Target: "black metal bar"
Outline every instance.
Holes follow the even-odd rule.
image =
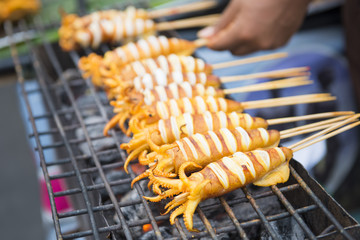
[[[47,163],[46,164],[47,166],[51,166],[64,164],[72,162],[69,160],[71,159],[64,158],[66,159],[62,159],[55,161]],[[81,155],[76,155],[75,158],[77,160],[87,160],[91,158],[91,157],[92,156],[83,154]],[[108,149],[106,150],[98,151],[97,154],[100,155],[104,154],[108,154],[112,152],[117,151],[117,150],[112,149]],[[123,166],[123,163],[118,161],[119,167]]]
[[[220,197],[219,199],[224,208],[231,220],[235,226],[238,233],[242,240],[243,239],[248,240],[248,238],[245,231],[244,230],[241,226],[236,217],[234,213],[228,204],[223,197]]]
[[[348,232],[346,232],[339,222],[336,219],[324,205],[321,201],[307,185],[303,179],[299,176],[295,169],[291,166],[290,167],[290,171],[293,176],[303,189],[312,199],[315,203],[324,213],[328,218],[334,225],[341,234],[348,239],[353,239]]]
[[[58,133],[58,130],[55,128],[53,128],[47,131],[43,131],[39,132],[38,133],[39,136],[44,135],[52,135]],[[64,126],[64,130],[67,131],[75,130],[76,129],[80,127],[80,125],[78,124],[71,124],[73,125]],[[100,124],[104,124],[106,122],[102,121],[95,121],[84,125],[87,126],[91,126]],[[34,137],[34,136],[32,133],[28,135],[29,138]]]
[[[63,218],[70,217],[87,213],[87,210],[85,209],[77,209],[79,210],[74,210],[58,214],[59,218]],[[101,211],[109,210],[114,209],[114,205],[112,204],[105,204],[107,205],[102,205],[93,207],[92,209],[94,212]],[[118,205],[121,207],[126,207],[132,205],[141,204],[141,201],[139,200],[135,200],[129,203],[119,202],[118,201]]]
[[[36,29],[40,36],[43,42],[46,51],[49,58],[52,63],[59,78],[63,82],[65,91],[74,109],[75,113],[80,123],[90,151],[93,158],[93,161],[98,169],[99,175],[103,182],[111,200],[115,207],[115,211],[119,218],[125,235],[129,239],[133,239],[129,228],[119,206],[115,203],[117,203],[116,197],[111,188],[107,180],[104,172],[101,166],[101,164],[96,154],[90,137],[79,109],[74,96],[67,82],[64,78],[62,74],[63,72],[56,56],[50,44],[44,35],[42,28],[42,24],[40,22],[38,18],[35,23],[36,25]],[[91,208],[88,209],[91,211]]]
[[[285,197],[281,192],[277,186],[273,185],[274,186],[271,186],[272,191],[274,192],[290,214],[293,216],[300,226],[305,232],[310,239],[316,239],[316,237],[305,223],[303,220],[295,210],[288,200]]]
[[[20,83],[20,87],[25,103],[27,111],[28,112],[32,128],[36,137],[35,140],[36,144],[39,149],[38,152],[41,164],[40,164],[43,172],[46,183],[46,187],[49,195],[49,199],[51,207],[52,217],[54,224],[56,235],[58,239],[62,239],[61,230],[59,219],[57,214],[56,207],[53,190],[51,184],[48,171],[46,167],[44,153],[41,145],[39,136],[37,134],[37,128],[33,117],[32,112],[27,93],[26,93],[24,85],[24,76],[21,65],[17,50],[12,40],[13,31],[12,26],[13,28],[11,21],[6,21],[4,24],[4,28],[6,33],[9,37],[9,44],[17,75],[18,81]]]
[[[70,189],[62,191],[61,191],[54,193],[55,197],[57,197],[69,195],[79,193],[81,192],[81,189],[77,188],[72,188],[74,189]],[[113,186],[122,184],[127,183],[131,183],[131,179],[130,178],[128,179],[123,179],[115,181],[108,182],[110,186]],[[95,185],[88,186],[86,187],[87,191],[99,190],[100,189],[106,188],[104,184],[93,184]]]
[[[255,199],[253,198],[251,194],[248,190],[247,187],[243,187],[242,189],[250,203],[259,216],[262,222],[272,238],[273,239],[281,239],[281,237],[273,228],[269,223],[268,219],[267,218],[262,212],[260,208],[257,204]]]
[[[175,226],[177,229],[179,233],[182,240],[184,240],[188,239],[185,232],[184,231],[184,230],[179,222],[178,218],[176,219],[175,220]]]
[[[196,210],[200,218],[204,224],[206,229],[211,237],[213,238],[211,239],[218,239],[216,235],[215,231],[208,220],[203,212],[200,207],[199,208],[198,206]]]
[[[73,171],[69,171],[71,172],[65,172],[50,176],[51,180],[56,179],[64,178],[69,177],[71,177],[75,175],[75,172]],[[104,170],[109,169],[120,167],[124,164],[123,163],[115,162],[116,163],[112,163],[104,165],[103,164],[103,168]],[[96,167],[93,167],[89,168],[85,168],[80,170],[82,174],[88,174],[97,172],[97,171]]]

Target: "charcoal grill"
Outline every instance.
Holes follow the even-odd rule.
[[[91,239],[134,239],[139,237],[138,229],[142,230],[145,224],[153,229],[144,235],[152,235],[148,239],[282,239],[290,238],[325,239],[360,239],[359,224],[315,182],[298,162],[291,160],[290,168],[291,174],[289,182],[266,188],[246,187],[217,199],[212,199],[201,204],[196,213],[198,233],[190,233],[185,229],[182,219],[177,219],[174,226],[168,225],[168,215],[162,216],[154,203],[147,202],[142,197],[146,194],[146,184],[136,183],[133,191],[137,198],[124,203],[115,188],[123,186],[127,187],[136,175],[130,167],[130,174],[119,180],[109,180],[106,175],[110,171],[120,171],[127,154],[118,147],[125,137],[116,130],[110,130],[111,138],[104,138],[101,131],[94,135],[90,129],[96,126],[103,126],[109,119],[111,108],[101,90],[95,88],[89,79],[82,79],[77,68],[78,59],[83,54],[89,54],[91,50],[87,49],[80,53],[74,51],[67,53],[62,52],[56,43],[50,43],[44,32],[44,23],[37,17],[33,22],[20,21],[17,25],[10,22],[4,24],[17,74],[19,85],[32,129],[29,138],[35,141],[34,148],[38,155],[47,185],[55,229],[58,239],[74,239],[84,237]],[[36,45],[25,36],[24,39],[31,62],[30,66],[21,65],[17,47],[13,40],[14,34],[22,31],[25,35],[33,29],[40,39],[41,44]],[[29,100],[34,93],[41,96],[46,108],[45,114],[34,114],[35,105]],[[62,212],[57,210],[56,199],[64,196],[71,199],[73,210]],[[62,229],[62,221],[68,218],[76,218],[80,224],[77,230],[69,233]],[[124,212],[127,207],[135,207],[146,214],[140,219],[130,221]],[[51,182],[59,178],[66,182],[66,190],[54,191]],[[112,143],[106,149],[97,149],[96,140],[111,139]],[[25,80],[36,79],[36,87],[28,88]],[[46,154],[50,149],[57,153],[56,160],[48,158]],[[48,130],[42,130],[40,126],[45,120],[50,126]],[[61,172],[52,175],[50,169],[56,167],[60,168]],[[80,100],[85,94],[91,101],[86,104]],[[95,121],[86,121],[90,114],[98,117]],[[98,50],[102,53],[110,49],[104,45]],[[51,142],[45,142],[43,137],[50,137]],[[109,155],[117,160],[106,160]],[[80,146],[88,149],[82,151]]]

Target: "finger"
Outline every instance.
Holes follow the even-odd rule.
[[[233,55],[244,55],[252,53],[259,50],[259,48],[250,43],[246,42],[239,44],[237,46],[230,49],[229,49]]]
[[[237,0],[232,0],[228,5],[224,11],[221,17],[218,22],[214,25],[215,33],[216,33],[222,30],[221,29],[225,28],[233,21],[240,10],[241,1]]]
[[[226,8],[222,14],[219,20],[215,25],[207,27],[201,30],[197,34],[199,38],[208,38],[213,36],[228,25],[228,24],[232,22],[238,12],[240,1],[236,0],[232,0]]]
[[[207,46],[212,49],[215,50],[225,50],[234,48],[239,44],[241,43],[241,39],[239,34],[239,30],[241,27],[234,21],[226,28],[222,30],[215,35],[208,39],[208,43]]]

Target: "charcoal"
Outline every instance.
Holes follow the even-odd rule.
[[[111,170],[105,174],[107,180],[110,182],[116,181],[129,178],[129,175],[124,172],[126,171],[120,170]],[[130,184],[129,183],[126,183],[117,185],[111,187],[115,195],[122,195],[126,193],[131,190]],[[105,188],[99,190],[100,193],[102,198],[105,199],[108,197],[108,194]],[[97,176],[95,180],[96,185],[97,184],[99,184],[103,183],[102,178],[101,180],[100,176]]]
[[[97,152],[102,151],[116,147],[113,138],[109,137],[105,137],[101,138],[92,140],[92,145],[96,153]],[[95,138],[101,136],[102,134],[103,129],[104,125],[102,124],[95,124],[93,125],[87,126],[87,130],[90,137],[91,138]],[[116,154],[100,154],[98,155],[99,161],[103,163],[107,163],[112,162],[120,158],[120,154],[118,153]],[[90,156],[91,155],[89,147],[87,142],[79,143],[79,147],[81,151],[85,154]],[[88,124],[100,122],[102,118],[98,116],[91,116],[93,117],[89,117],[84,120],[85,124]],[[84,139],[85,137],[81,128],[76,129],[76,135],[77,139]]]
[[[306,237],[302,229],[295,219],[292,217],[288,217],[290,218],[286,218],[271,222],[270,223],[270,224],[276,232],[280,235],[282,239],[287,240],[301,239],[305,239]],[[264,228],[261,234],[261,239],[265,240],[269,240],[272,239],[268,232]]]
[[[131,205],[124,207],[122,207],[121,210],[124,215],[125,219],[128,221],[138,221],[142,219],[146,219],[147,215],[145,209],[142,204],[133,204],[135,205]],[[121,198],[120,204],[131,203],[136,202],[140,200],[140,198],[136,190],[132,189],[125,195]],[[136,238],[139,238],[142,234],[142,226],[135,226],[131,228],[132,235]],[[145,195],[150,195],[150,191],[148,189],[147,191],[146,182],[141,180],[140,184],[145,193]],[[119,223],[118,215],[114,215],[114,222]]]
[[[164,226],[160,226],[159,229],[161,234],[163,238],[166,238],[173,237],[173,235],[170,227]],[[157,239],[153,230],[148,232],[147,232],[140,237],[139,240],[155,240]]]

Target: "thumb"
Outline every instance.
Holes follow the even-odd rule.
[[[211,37],[217,33],[222,29],[227,27],[229,23],[231,23],[236,16],[237,14],[240,10],[240,1],[238,0],[232,0],[228,5],[222,14],[220,18],[216,24],[212,26],[207,27],[203,29],[198,32],[198,37],[201,38],[207,38]]]

